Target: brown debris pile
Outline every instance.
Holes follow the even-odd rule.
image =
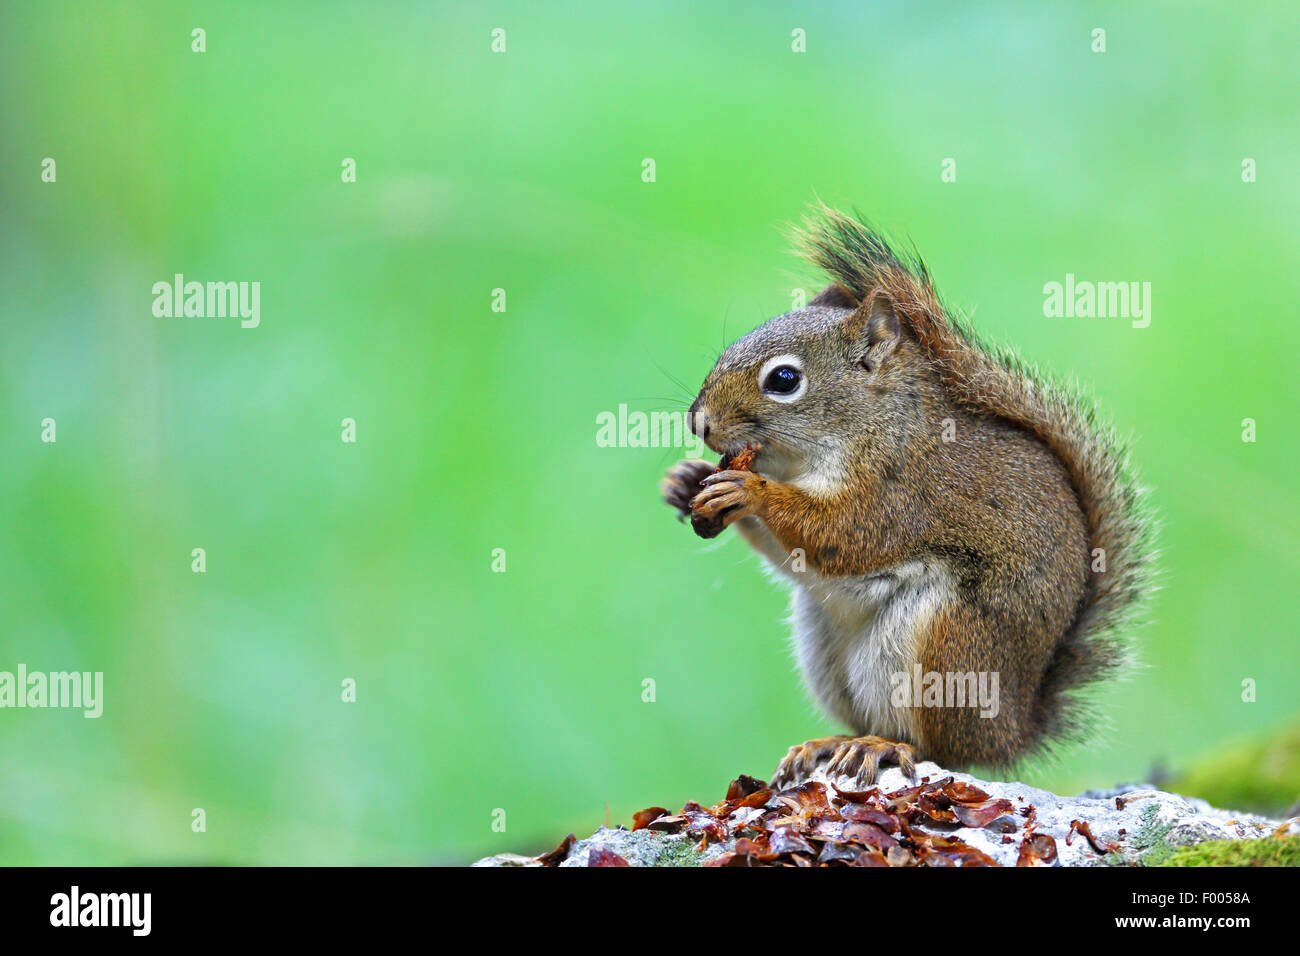
[[[996,860],[957,837],[923,831],[919,826],[994,828],[1008,844],[1021,827],[1011,800],[993,798],[978,787],[947,777],[887,793],[875,788],[860,792],[840,790],[815,781],[777,792],[756,778],[743,775],[730,784],[725,799],[710,808],[689,801],[676,815],[659,806],[635,813],[633,828],[698,837],[698,851],[735,836],[735,846],[705,866],[998,866]],[[1027,818],[1017,866],[1050,865],[1056,858],[1056,843],[1052,836],[1034,832],[1034,807],[1026,806],[1018,814]],[[603,848],[598,856],[593,847],[589,866],[628,865],[619,855]],[[565,844],[539,859],[555,866],[569,851]]]
[[[729,815],[737,797],[750,801],[763,800],[764,811],[739,824],[736,848],[709,864],[719,866],[788,865],[797,866],[838,865],[861,866],[997,866],[992,857],[956,838],[928,833],[913,826],[919,822],[983,827],[1014,811],[1009,800],[992,800],[987,793],[949,777],[884,794],[877,788],[858,792],[828,788],[820,782],[810,782],[776,793],[764,788],[745,795],[749,782],[743,777],[732,784],[727,797],[714,811]]]

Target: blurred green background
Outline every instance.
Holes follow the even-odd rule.
[[[715,800],[735,773],[767,774],[788,745],[833,729],[805,698],[786,647],[785,598],[733,534],[702,543],[657,501],[657,482],[679,450],[596,446],[600,411],[681,409],[724,343],[791,305],[792,289],[821,287],[790,253],[782,231],[814,197],[860,210],[923,251],[944,294],[991,336],[1088,385],[1124,431],[1163,516],[1164,582],[1140,636],[1147,667],[1103,695],[1112,725],[1103,739],[1022,771],[1035,784],[1068,791],[1145,777],[1155,761],[1175,768],[1225,741],[1283,725],[1300,707],[1295,618],[1300,513],[1295,496],[1300,212],[1296,5],[981,4],[977,10],[910,4],[670,4],[655,10],[588,4],[79,3],[5,4],[0,27],[0,278],[3,282],[0,669],[103,670],[106,712],[0,710],[0,863],[456,863],[501,850],[536,851],[648,805]],[[180,271],[193,280],[261,281],[261,327],[245,330],[233,319],[154,318],[151,287]],[[1152,282],[1153,322],[1044,318],[1042,285],[1077,277]],[[206,29],[207,53],[191,53],[192,28]],[[207,549],[207,573],[191,573],[194,547]],[[57,444],[39,440],[45,417],[57,420]],[[357,160],[357,183],[340,181],[343,158]],[[356,444],[339,440],[345,417],[357,420]],[[1258,442],[1241,441],[1243,418],[1257,420]],[[43,158],[57,160],[57,182],[41,182]],[[1258,162],[1258,182],[1241,181],[1244,157]],[[807,53],[791,52],[792,29],[806,30]],[[1258,681],[1258,701],[1242,703],[1242,680]],[[357,681],[357,702],[340,702],[343,679]],[[191,832],[193,808],[207,811],[207,832]],[[943,159],[956,159],[957,182],[941,182]],[[1095,27],[1107,30],[1107,52],[1091,52]],[[494,548],[506,549],[506,573],[491,572]]]

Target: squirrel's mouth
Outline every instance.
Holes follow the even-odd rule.
[[[704,437],[704,443],[724,460],[729,460],[741,454],[751,447],[761,447],[753,440],[731,434],[721,435],[721,429],[714,429]]]
[[[713,449],[722,456],[722,462],[729,462],[738,455],[748,460],[747,469],[776,480],[786,480],[807,470],[809,463],[806,457],[774,435],[763,429],[741,429],[741,435],[728,435],[726,440]],[[753,454],[746,454],[751,448]]]
[[[757,437],[748,433],[753,430],[747,427],[751,422],[743,420],[739,421],[719,420],[706,412],[701,412],[695,418],[691,428],[704,442],[709,449],[725,458],[734,457],[750,445],[759,443]]]

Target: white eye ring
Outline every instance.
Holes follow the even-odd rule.
[[[764,363],[759,372],[758,380],[761,393],[767,398],[774,401],[786,403],[793,402],[800,398],[805,392],[807,387],[807,377],[803,370],[802,362],[797,356],[790,354],[782,354],[769,359]],[[800,372],[800,382],[794,391],[789,393],[782,393],[770,392],[764,388],[764,383],[772,370],[782,366],[789,366]]]

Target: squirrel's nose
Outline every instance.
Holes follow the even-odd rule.
[[[698,399],[691,407],[688,413],[688,428],[706,442],[712,427],[707,409],[700,409]]]

